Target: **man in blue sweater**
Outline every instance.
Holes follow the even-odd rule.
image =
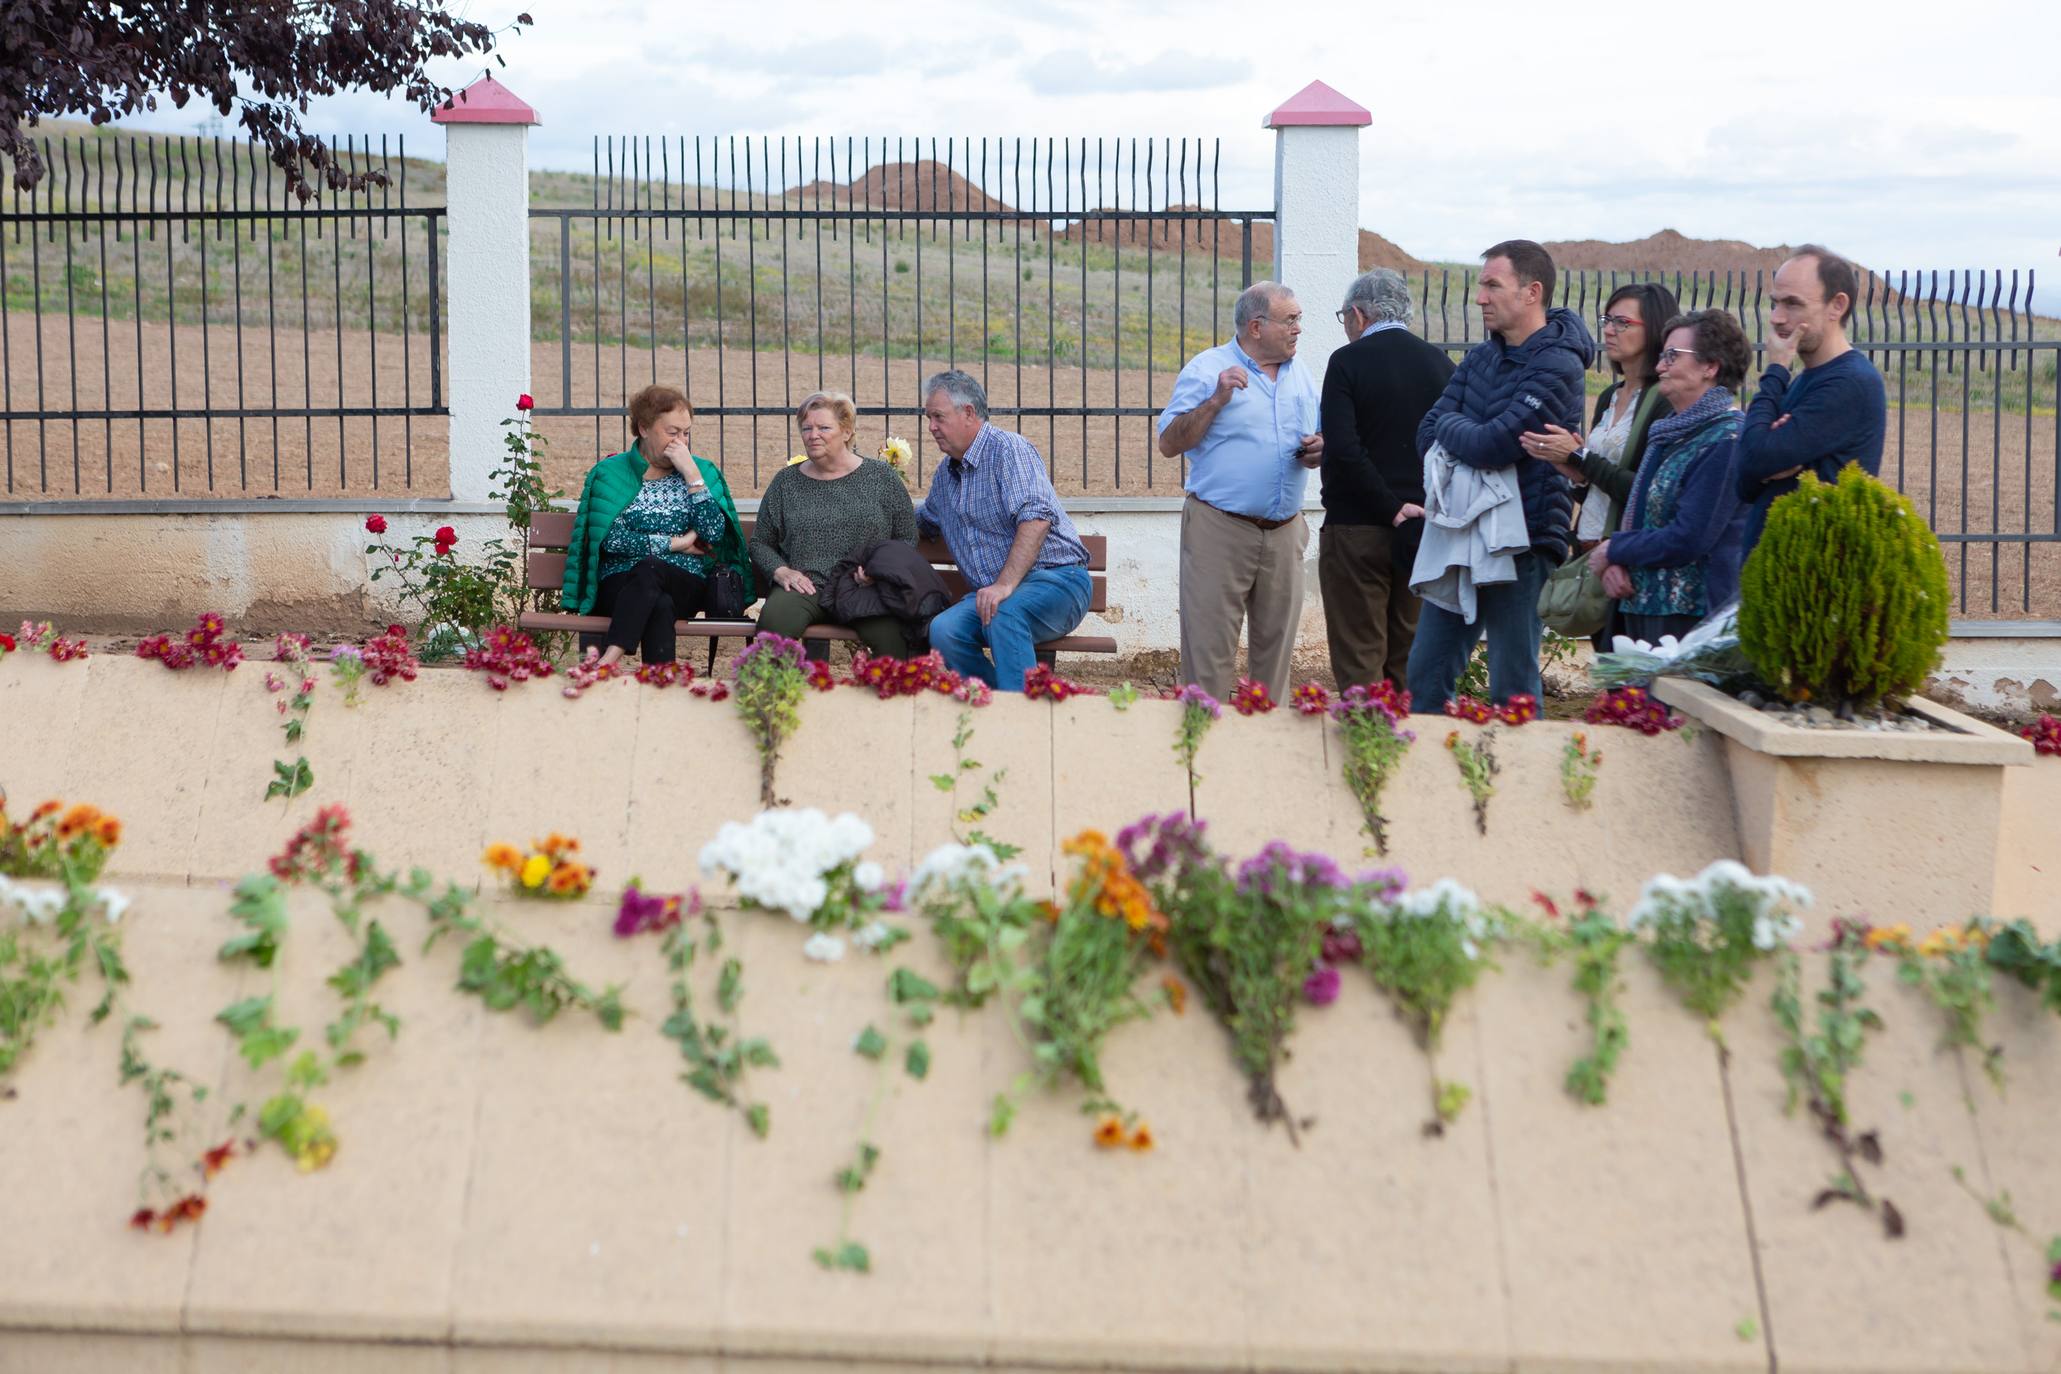
[[[1771,503],[1797,488],[1801,472],[1811,471],[1822,481],[1833,482],[1846,463],[1856,460],[1869,475],[1879,474],[1886,429],[1886,394],[1879,370],[1847,341],[1846,329],[1858,288],[1853,264],[1819,245],[1805,245],[1784,263],[1774,276],[1771,336],[1765,340],[1765,365],[1740,438],[1739,498],[1751,504],[1742,551],[1749,555],[1759,540]]]
[[[1454,461],[1476,469],[1503,470],[1519,491],[1529,549],[1515,558],[1515,581],[1476,584],[1477,614],[1475,620],[1426,602],[1409,656],[1407,678],[1416,712],[1441,713],[1479,641],[1486,633],[1491,696],[1499,701],[1540,691],[1539,656],[1543,631],[1536,609],[1542,584],[1568,554],[1574,505],[1570,484],[1551,464],[1525,454],[1519,438],[1554,425],[1579,433],[1583,428],[1584,374],[1596,348],[1577,314],[1552,305],[1556,267],[1538,243],[1512,239],[1486,250],[1476,295],[1487,339],[1468,352],[1417,429],[1416,442],[1420,458],[1437,442]]]

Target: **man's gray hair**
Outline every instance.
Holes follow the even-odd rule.
[[[1351,283],[1343,303],[1344,308],[1360,310],[1370,323],[1407,323],[1413,316],[1413,305],[1406,280],[1400,273],[1391,269],[1377,268],[1362,274]]]
[[[982,421],[990,419],[988,399],[980,382],[965,371],[954,369],[936,373],[927,379],[922,390],[922,399],[926,406],[930,395],[943,391],[955,406],[970,406]]]
[[[1264,280],[1253,283],[1238,295],[1234,309],[1234,330],[1241,337],[1252,321],[1268,315],[1275,302],[1285,297],[1293,300],[1293,292],[1279,283]]]

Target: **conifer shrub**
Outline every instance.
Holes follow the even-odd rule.
[[[1866,707],[1912,695],[1936,666],[1948,633],[1949,582],[1938,540],[1908,499],[1849,463],[1832,485],[1804,473],[1798,490],[1772,503],[1762,538],[1742,569],[1738,625],[1741,648],[1766,684],[1791,701]]]

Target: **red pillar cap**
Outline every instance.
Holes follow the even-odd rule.
[[[1263,128],[1277,128],[1307,126],[1366,126],[1371,124],[1371,112],[1321,81],[1313,81],[1268,114],[1263,122]]]
[[[490,75],[484,75],[457,93],[449,106],[435,110],[430,117],[435,124],[467,124],[538,125],[540,121],[534,109]]]

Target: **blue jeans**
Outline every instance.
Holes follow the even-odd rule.
[[[1036,644],[1064,636],[1077,627],[1087,612],[1093,590],[1090,575],[1083,566],[1032,570],[997,609],[989,625],[981,625],[973,593],[931,619],[929,638],[953,672],[978,678],[998,691],[1022,691],[1025,673],[1036,664]]]
[[[1539,695],[1541,688],[1539,665],[1543,628],[1536,609],[1548,568],[1534,551],[1515,558],[1516,581],[1478,588],[1477,620],[1470,625],[1459,615],[1425,602],[1408,659],[1407,678],[1414,713],[1442,714],[1478,641],[1486,632],[1491,697],[1498,704],[1517,694]]]

